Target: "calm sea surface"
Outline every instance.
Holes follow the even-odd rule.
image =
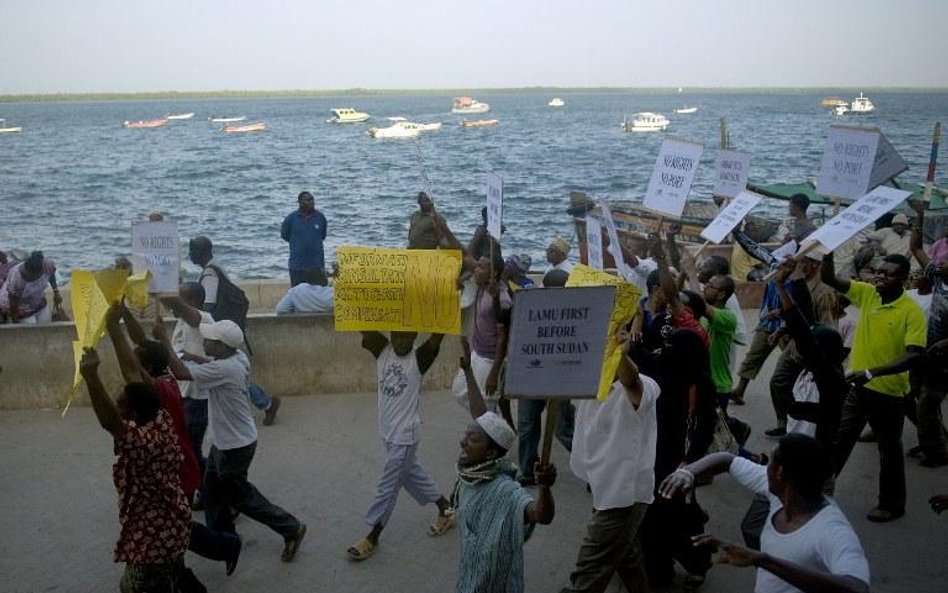
[[[19,134],[0,134],[0,248],[40,249],[57,261],[62,275],[77,267],[103,267],[130,250],[130,223],[157,209],[178,222],[182,240],[201,233],[213,238],[217,259],[239,278],[284,277],[288,247],[279,237],[280,222],[295,206],[298,192],[310,189],[329,222],[328,261],[337,246],[347,244],[401,246],[407,241],[407,222],[426,176],[436,204],[463,242],[477,225],[484,200],[484,172],[495,171],[505,181],[505,253],[526,252],[542,263],[544,246],[554,235],[574,236],[567,209],[570,190],[584,190],[595,198],[641,200],[664,133],[626,134],[619,125],[625,115],[640,111],[663,112],[672,122],[666,134],[697,140],[707,145],[690,199],[709,200],[719,118],[727,117],[732,146],[752,153],[751,180],[796,182],[817,175],[825,134],[833,122],[880,127],[910,166],[902,181],[924,180],[934,121],[948,122],[948,93],[871,92],[877,113],[862,117],[835,118],[820,107],[821,93],[706,94],[562,93],[565,108],[547,107],[551,94],[481,94],[476,97],[491,104],[491,113],[467,118],[498,118],[499,127],[463,130],[458,124],[462,117],[449,114],[452,96],[372,96],[339,98],[32,103],[0,104],[0,117],[25,129]],[[422,122],[444,122],[443,129],[412,140],[373,140],[363,133],[372,125],[386,126],[391,115]],[[270,130],[259,134],[222,134],[208,116],[247,115],[247,123],[265,121]],[[194,111],[196,117],[154,130],[123,130],[121,122]],[[364,124],[334,125],[326,123],[331,107],[351,106],[374,115]],[[676,115],[672,110],[685,104],[698,106],[696,115]],[[851,91],[837,94],[851,101]],[[939,181],[947,179],[942,166]]]

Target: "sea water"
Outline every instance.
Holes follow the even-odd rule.
[[[284,277],[288,250],[278,233],[284,216],[296,208],[296,194],[309,189],[328,220],[327,262],[339,245],[404,246],[417,192],[426,188],[462,242],[471,236],[485,201],[485,173],[496,172],[504,179],[504,253],[526,253],[542,268],[545,246],[557,234],[576,242],[568,208],[570,190],[586,191],[593,199],[641,200],[663,137],[690,138],[706,144],[690,199],[709,200],[721,117],[727,117],[731,146],[752,153],[750,176],[756,182],[795,182],[816,177],[826,134],[832,123],[880,127],[911,168],[899,178],[905,181],[924,181],[934,121],[948,122],[948,92],[869,92],[877,112],[866,116],[834,117],[820,106],[820,97],[831,94],[851,99],[852,91],[675,93],[555,91],[567,104],[560,109],[546,106],[553,92],[481,93],[475,97],[492,105],[488,115],[450,115],[452,95],[374,95],[341,97],[16,103],[0,104],[0,116],[24,132],[0,136],[0,249],[42,250],[57,262],[63,276],[75,268],[102,268],[130,250],[130,223],[158,210],[178,222],[183,246],[191,235],[208,235],[214,243],[216,259],[238,278]],[[387,126],[392,115],[420,122],[444,122],[443,128],[411,140],[375,140],[364,135],[369,126]],[[672,121],[665,133],[624,133],[620,125],[625,117],[639,111],[660,112]],[[226,134],[206,119],[214,115],[247,116],[245,123],[266,122],[268,131],[254,134]],[[195,117],[152,130],[123,130],[121,122],[194,111]],[[373,114],[369,123],[336,125],[327,123],[331,108],[349,106]],[[462,118],[499,118],[496,127],[460,128]],[[787,206],[773,201],[762,207],[781,216]],[[686,105],[699,107],[696,114],[678,115],[672,109]]]

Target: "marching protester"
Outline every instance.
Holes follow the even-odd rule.
[[[314,196],[309,191],[303,191],[298,196],[298,209],[292,212],[286,216],[281,226],[281,238],[289,244],[290,253],[288,263],[291,287],[304,282],[304,272],[309,269],[316,268],[325,269],[325,263],[323,243],[327,235],[327,221],[325,215],[315,208]]]

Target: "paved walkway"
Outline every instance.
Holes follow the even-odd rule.
[[[456,529],[437,539],[425,535],[425,526],[435,513],[435,507],[421,508],[403,494],[375,556],[360,565],[346,560],[345,549],[368,531],[362,519],[371,499],[384,455],[378,438],[374,394],[298,397],[285,400],[275,426],[260,428],[259,446],[250,477],[264,494],[309,524],[309,532],[294,563],[284,564],[278,560],[283,541],[274,533],[244,517],[236,524],[246,543],[236,574],[225,578],[223,566],[189,555],[187,561],[211,591],[232,591],[368,593],[441,593],[454,590],[458,547]],[[1,412],[0,421],[0,591],[8,593],[62,591],[73,593],[116,591],[122,567],[111,562],[111,552],[117,532],[117,510],[111,476],[111,443],[89,408],[72,409],[63,420],[56,411]],[[877,525],[863,519],[876,500],[877,454],[873,445],[859,444],[837,487],[840,504],[853,523],[869,556],[875,593],[944,593],[948,588],[948,516],[935,516],[925,502],[931,494],[948,491],[948,468],[929,470],[907,461],[909,503],[907,516],[893,524]],[[553,456],[561,475],[554,489],[558,513],[552,526],[540,526],[525,549],[527,592],[556,592],[563,585],[575,560],[591,501],[582,484],[569,473],[566,453],[555,443]],[[468,417],[447,393],[428,393],[423,402],[424,427],[420,457],[445,493],[452,485],[459,437]],[[711,516],[709,529],[720,536],[740,541],[739,522],[751,498],[724,475],[698,494]],[[772,424],[771,405],[760,380],[750,386],[748,405],[735,411],[755,427],[749,446],[756,451],[773,447],[761,434]],[[711,571],[703,591],[753,591],[754,570],[720,566]],[[914,428],[906,429],[906,443],[915,444]],[[614,581],[612,591],[622,591]]]

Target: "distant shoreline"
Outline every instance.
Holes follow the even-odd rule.
[[[159,101],[174,100],[231,99],[352,97],[359,96],[451,95],[553,93],[571,94],[576,93],[678,94],[675,87],[504,87],[500,88],[459,89],[453,88],[431,89],[379,89],[363,88],[312,90],[264,90],[168,91],[116,93],[112,92],[92,93],[36,93],[0,95],[0,103],[55,102],[152,100]],[[875,93],[900,92],[933,93],[948,91],[947,87],[688,87],[681,95],[707,94],[788,93],[793,94],[863,92]]]

